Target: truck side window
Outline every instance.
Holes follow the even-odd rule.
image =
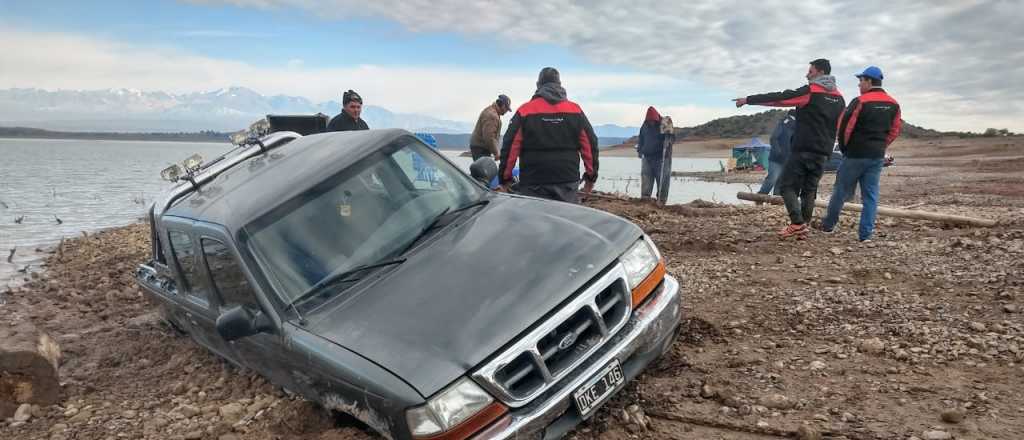
[[[211,279],[215,288],[219,293],[224,307],[230,307],[236,305],[241,305],[249,307],[255,310],[261,310],[254,297],[250,286],[236,259],[227,246],[216,240],[204,238],[201,241]]]
[[[171,247],[178,265],[187,285],[182,290],[194,295],[198,294],[197,290],[198,286],[195,275],[196,269],[196,258],[195,249],[190,236],[184,232],[169,230],[168,233]]]

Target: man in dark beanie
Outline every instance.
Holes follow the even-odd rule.
[[[581,181],[580,164],[582,160],[584,171],[583,177],[584,192],[589,193],[598,177],[598,140],[591,124],[578,104],[568,100],[565,89],[561,86],[559,73],[555,68],[546,67],[539,72],[536,92],[530,101],[520,106],[511,120],[503,139],[499,177],[502,188],[507,189],[512,180],[513,169],[518,160],[520,171],[520,180],[518,192],[525,195],[574,203],[579,201],[577,192]]]
[[[327,132],[342,131],[369,130],[369,128],[365,121],[360,118],[362,109],[363,102],[361,96],[352,90],[349,90],[343,93],[342,104],[342,111],[329,122]]]

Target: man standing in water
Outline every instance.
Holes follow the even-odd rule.
[[[814,204],[819,183],[836,138],[838,120],[844,109],[845,102],[832,76],[830,62],[826,59],[817,59],[810,62],[806,78],[809,84],[794,90],[754,95],[734,99],[737,108],[747,104],[786,107],[796,107],[796,128],[792,141],[792,151],[780,177],[779,186],[791,223],[779,233],[783,238],[796,236],[802,239],[809,231],[808,224],[813,216]]]
[[[598,177],[598,139],[589,121],[578,104],[568,100],[565,89],[561,86],[559,73],[554,67],[544,67],[538,76],[536,92],[530,101],[520,106],[511,120],[503,141],[499,171],[500,184],[507,190],[512,180],[513,169],[518,159],[520,166],[519,194],[574,203],[580,201],[577,192],[581,181],[579,169],[582,160],[584,168],[584,192],[589,193]]]
[[[332,118],[327,127],[327,132],[342,131],[369,130],[369,128],[365,121],[360,118],[361,114],[363,102],[362,97],[351,89],[343,93],[342,106],[342,112]]]

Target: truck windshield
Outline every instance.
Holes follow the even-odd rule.
[[[447,211],[453,211],[484,198],[487,193],[437,153],[411,136],[401,138],[279,206],[245,227],[242,232],[262,270],[277,288],[286,304],[291,303],[329,275],[395,257],[409,247],[438,216]]]

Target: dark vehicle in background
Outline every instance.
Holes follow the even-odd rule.
[[[226,155],[205,164],[195,157],[163,174],[179,183],[150,209],[152,259],[139,266],[136,279],[168,320],[208,349],[235,364],[255,370],[275,384],[333,410],[348,413],[388,439],[558,438],[588,416],[671,345],[680,319],[679,283],[668,275],[657,248],[636,225],[618,217],[582,206],[491,192],[409,133],[398,129],[303,135],[293,132],[259,133]]]

